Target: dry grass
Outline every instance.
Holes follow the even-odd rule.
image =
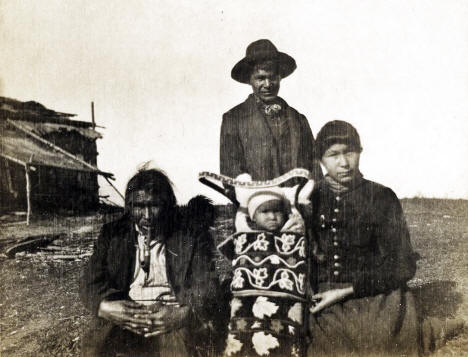
[[[90,318],[78,299],[78,280],[83,261],[58,262],[47,260],[39,255],[8,260],[2,257],[0,264],[0,356],[78,356],[81,336]],[[468,302],[465,298],[468,292],[468,201],[421,199],[403,200],[403,205],[412,236],[413,245],[422,257],[418,264],[418,272],[411,285],[421,291],[420,286],[424,287],[421,295],[428,314],[435,316],[454,316],[468,318]],[[65,244],[87,246],[96,235],[102,216],[97,219],[87,218],[60,220],[53,221],[45,228],[49,232],[61,231],[66,234]],[[449,342],[435,353],[436,357],[449,356],[468,356],[468,332],[465,328],[464,333]],[[224,214],[217,220],[218,242],[232,231],[232,221]],[[12,234],[30,234],[34,231],[33,227],[29,228],[29,233],[20,231],[25,227],[12,225],[0,232],[0,240]],[[220,272],[226,269],[225,261],[219,258],[217,264]],[[85,225],[88,229],[81,229]]]

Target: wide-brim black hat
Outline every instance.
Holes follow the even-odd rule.
[[[249,45],[246,50],[246,56],[234,66],[231,72],[231,77],[235,80],[242,83],[249,83],[252,70],[257,63],[267,60],[274,60],[278,65],[279,75],[284,78],[291,74],[297,67],[295,59],[283,52],[279,52],[272,42],[266,39],[261,39],[254,42]]]

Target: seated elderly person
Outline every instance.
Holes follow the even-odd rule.
[[[216,353],[216,342],[225,340],[220,334],[225,323],[221,317],[223,308],[217,300],[224,301],[219,296],[218,280],[214,272],[213,255],[213,243],[208,227],[213,223],[214,209],[209,200],[201,196],[192,199],[186,207],[178,207],[170,181],[162,172],[153,169],[139,171],[128,183],[125,196],[125,215],[117,221],[104,225],[89,262],[85,268],[81,284],[81,297],[83,302],[95,315],[92,328],[83,341],[82,354],[86,356],[144,356],[148,355],[167,356],[201,356]]]

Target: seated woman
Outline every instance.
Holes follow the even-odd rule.
[[[406,283],[415,275],[416,265],[408,231],[400,204],[395,194],[391,189],[363,178],[359,170],[359,158],[362,150],[359,135],[354,127],[344,121],[333,121],[326,124],[317,135],[318,152],[321,162],[327,173],[323,181],[318,183],[312,192],[311,201],[313,213],[309,221],[317,244],[317,288],[319,293],[314,296],[318,303],[312,308],[309,322],[312,339],[308,352],[310,356],[345,353],[361,355],[365,353],[372,355],[383,353],[403,354],[407,356],[418,354],[418,323],[414,299],[406,290]]]
[[[324,179],[315,186],[310,199],[313,213],[305,219],[315,243],[316,278],[313,284],[318,292],[312,298],[315,304],[310,310],[309,327],[312,340],[308,349],[308,356],[326,355],[352,356],[416,356],[421,352],[422,330],[414,298],[407,288],[407,283],[416,273],[416,261],[402,209],[398,198],[391,189],[363,178],[359,170],[359,160],[362,149],[359,135],[353,126],[343,121],[333,121],[326,124],[319,132],[317,138],[318,156],[327,173]]]

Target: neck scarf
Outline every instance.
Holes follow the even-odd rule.
[[[283,108],[283,106],[280,99],[279,98],[275,99],[275,101],[271,103],[266,103],[261,100],[257,95],[254,95],[258,107],[263,114],[268,117],[271,118],[279,117],[281,115]]]
[[[151,230],[145,234],[140,229],[136,223],[135,225],[136,230],[139,235],[144,237],[144,242],[142,252],[140,252],[140,265],[147,277],[149,273],[150,261],[150,254],[151,246],[157,243],[163,243],[163,237],[159,234],[151,234]]]
[[[340,183],[335,180],[329,175],[325,175],[324,180],[326,184],[330,189],[333,193],[340,194],[345,193],[353,189],[359,185],[362,181],[363,175],[360,173],[358,173],[352,182],[348,185],[344,185]]]

